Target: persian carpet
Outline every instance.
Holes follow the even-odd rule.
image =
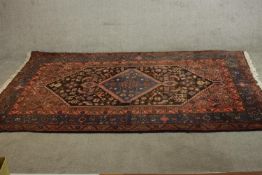
[[[0,98],[0,131],[31,131],[54,132],[149,132],[172,131],[225,131],[262,130],[262,91],[254,68],[246,52],[238,51],[193,51],[191,52],[159,52],[129,53],[56,53],[32,52],[24,67],[2,88]]]

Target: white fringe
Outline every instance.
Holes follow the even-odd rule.
[[[7,81],[0,87],[0,92],[1,94],[4,90],[15,77],[25,65],[29,60],[31,56],[31,52],[28,52],[25,60],[23,64],[17,69],[15,73],[11,75]]]
[[[261,90],[262,88],[262,83],[259,78],[259,74],[258,74],[254,65],[247,51],[244,51],[244,54],[246,59],[249,66],[254,79],[256,80],[257,84],[260,88]]]

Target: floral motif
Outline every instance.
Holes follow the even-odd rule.
[[[47,85],[47,87],[60,97],[71,106],[119,106],[127,104],[138,105],[182,105],[201,91],[209,87],[212,83],[212,81],[203,78],[187,70],[177,66],[147,66],[129,67],[123,66],[121,67],[102,67],[86,68],[78,72],[58,80]]]
[[[243,52],[213,51],[198,51],[196,52],[177,52],[143,53],[54,53],[32,52],[31,59],[0,95],[0,131],[22,131],[73,132],[145,132],[168,131],[217,131],[262,130],[262,92],[253,78]]]

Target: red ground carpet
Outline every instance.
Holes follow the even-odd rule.
[[[254,78],[255,73],[250,60],[244,52],[214,51],[193,51],[195,52],[115,53],[54,53],[32,52],[29,60],[7,86],[2,87],[2,92],[0,96],[0,131],[31,131],[54,132],[149,132],[172,131],[225,131],[258,130],[262,129],[262,92],[258,83]]]

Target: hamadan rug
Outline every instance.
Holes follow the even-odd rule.
[[[32,131],[55,132],[146,132],[169,131],[225,131],[262,130],[262,91],[254,68],[246,52],[238,51],[193,51],[191,52],[155,52],[133,53],[56,53],[32,52],[24,67],[7,83],[2,88],[0,96],[0,131]]]

